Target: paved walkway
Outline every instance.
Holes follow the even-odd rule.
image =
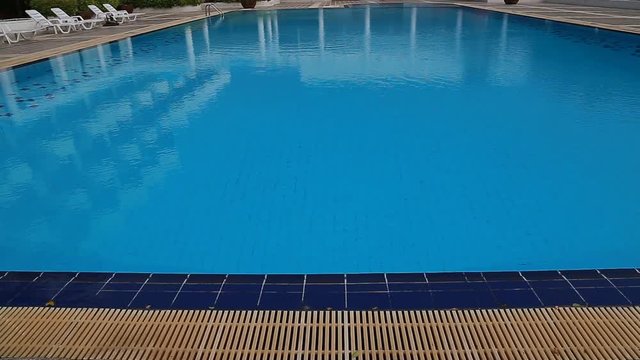
[[[88,31],[77,32],[69,34],[53,34],[41,35],[30,41],[24,41],[14,45],[0,44],[0,69],[27,63],[79,50],[85,48],[181,24],[200,19],[205,18],[204,12],[192,12],[188,13],[162,13],[152,14],[142,17],[138,21],[114,27],[104,27]],[[464,1],[450,2],[442,1],[412,0],[403,2],[422,3],[447,3],[487,10],[576,24],[631,33],[640,34],[640,10],[602,8],[555,4],[523,4],[512,6]],[[322,1],[279,4],[265,9],[315,8],[324,7],[341,7],[356,4],[395,3],[400,0],[379,0],[375,1],[349,0],[322,0]],[[225,10],[225,12],[241,10],[239,8]]]
[[[605,29],[640,34],[640,10],[607,8],[580,6],[560,4],[549,4],[511,5],[468,3],[465,6],[501,12],[569,23],[588,26]]]

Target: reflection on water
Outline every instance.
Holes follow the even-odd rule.
[[[231,79],[228,66],[203,61],[197,64],[198,56],[210,50],[209,21],[181,28],[182,37],[175,29],[161,37],[129,39],[0,73],[2,88],[2,114],[0,140],[0,226],[2,233],[1,251],[9,257],[24,240],[53,245],[45,240],[75,239],[85,241],[91,238],[91,225],[105,216],[116,214],[124,207],[133,206],[145,200],[147,188],[155,186],[171,171],[180,167],[180,157],[174,143],[176,129],[187,127],[191,116],[202,112]],[[193,31],[198,38],[194,41]]]
[[[501,107],[498,101],[517,93],[530,99],[531,107],[557,100],[552,110],[578,122],[630,124],[637,135],[638,78],[628,73],[640,60],[640,40],[626,35],[458,8],[362,8],[348,10],[268,11],[229,15],[109,44],[0,73],[0,269],[247,272],[274,271],[324,271],[323,266],[291,249],[300,237],[325,245],[314,252],[326,257],[341,248],[332,271],[458,270],[484,266],[464,259],[441,263],[436,255],[407,260],[408,269],[399,264],[383,264],[380,257],[391,250],[378,245],[376,223],[395,222],[393,233],[413,227],[406,237],[417,238],[432,234],[444,239],[448,233],[443,228],[421,229],[421,221],[402,211],[420,211],[403,205],[349,220],[342,229],[325,230],[340,223],[331,207],[313,204],[312,180],[325,184],[335,180],[324,179],[326,149],[344,147],[356,163],[367,163],[363,154],[313,121],[327,121],[338,129],[351,119],[377,119],[376,111],[404,119],[433,115],[439,118],[463,119],[457,108],[465,103],[488,118],[520,114],[523,108]],[[420,161],[412,164],[398,152],[382,162],[414,179],[421,178]],[[356,212],[364,209],[342,198],[332,205]],[[360,261],[352,257],[365,246],[381,247]],[[479,197],[492,195],[491,188],[471,190],[466,196]],[[247,250],[247,256],[231,260],[223,253]],[[154,248],[154,259],[135,259],[150,248]],[[334,214],[332,225],[312,224]],[[471,132],[467,124],[449,137]],[[308,117],[308,128],[298,126],[300,117]],[[357,203],[357,190],[343,195]],[[279,256],[286,247],[285,255],[300,258],[292,262]],[[524,268],[522,255],[515,250],[515,261]],[[210,254],[210,249],[225,247],[221,254]],[[173,257],[172,265],[161,261],[163,256]],[[447,252],[446,245],[440,243],[431,246]],[[377,183],[373,191],[389,191]],[[389,106],[377,109],[376,104],[388,101]],[[355,186],[346,178],[342,188]],[[363,136],[355,125],[352,136]],[[519,156],[506,154],[505,163]],[[495,268],[512,268],[509,261]],[[429,141],[414,144],[413,152]],[[273,165],[284,167],[272,175]],[[239,248],[225,244],[232,238]],[[638,150],[623,140],[627,150]],[[629,171],[638,176],[636,163]],[[333,237],[343,242],[328,244]]]

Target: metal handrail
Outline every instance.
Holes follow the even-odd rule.
[[[223,17],[224,17],[224,12],[221,11],[215,4],[211,3],[206,3],[205,6],[205,14],[206,16],[210,16],[212,13],[213,12],[212,9],[216,11],[218,13]]]

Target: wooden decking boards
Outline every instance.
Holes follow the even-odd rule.
[[[68,34],[48,35],[42,35],[35,38],[35,40],[25,41],[12,45],[0,44],[0,70],[80,50],[98,45],[120,40],[130,37],[171,27],[206,18],[205,13],[189,13],[178,16],[169,14],[149,16],[138,21],[111,28],[102,28]],[[4,55],[15,55],[10,57]],[[97,33],[101,35],[96,37]]]
[[[416,311],[283,311],[143,310],[36,308],[0,308],[0,358],[99,359],[365,359],[562,359],[626,360],[640,359],[640,307],[570,307],[566,308]]]

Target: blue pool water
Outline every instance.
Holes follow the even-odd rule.
[[[193,23],[60,57],[0,73],[0,269],[19,270],[275,273],[388,272],[630,267],[640,265],[640,37],[624,34],[469,9],[414,7],[370,8],[245,12]]]

